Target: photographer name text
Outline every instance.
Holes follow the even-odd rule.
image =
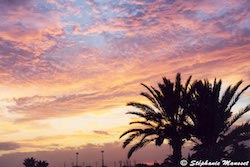
[[[198,160],[192,160],[189,165],[190,166],[200,166],[198,167],[207,166],[249,166],[249,161],[236,161],[238,162],[229,160],[216,161],[212,161],[204,160],[206,161]]]

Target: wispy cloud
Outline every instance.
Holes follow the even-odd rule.
[[[18,143],[12,142],[1,142],[0,144],[0,148],[1,152],[3,150],[14,150],[21,147]]]
[[[111,135],[106,131],[97,130],[93,131],[94,133],[102,135]]]

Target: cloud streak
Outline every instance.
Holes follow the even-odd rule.
[[[15,150],[21,147],[20,145],[14,142],[1,142],[0,145],[0,150]]]

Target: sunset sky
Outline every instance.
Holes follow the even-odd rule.
[[[181,73],[184,82],[190,74],[195,79],[206,79],[222,78],[224,88],[243,79],[244,83],[241,88],[250,83],[250,0],[237,0],[233,1],[223,0],[186,1],[164,0],[37,0],[0,0],[0,126],[0,167],[12,167],[21,166],[24,158],[33,156],[37,158],[46,160],[54,167],[63,166],[64,161],[69,167],[75,159],[75,151],[79,152],[79,162],[92,165],[100,164],[101,150],[105,151],[106,163],[112,166],[115,160],[118,167],[119,160],[126,160],[127,150],[122,150],[119,137],[128,127],[131,116],[124,114],[132,108],[125,107],[127,102],[145,100],[138,94],[144,90],[140,83],[155,86],[164,76],[173,80],[177,72]],[[162,161],[170,152],[170,147],[166,145],[161,148],[156,148],[152,146],[136,153],[130,160],[140,162]],[[238,104],[234,109],[235,111],[246,106],[250,100],[250,89],[242,97]]]

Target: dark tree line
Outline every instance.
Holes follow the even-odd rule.
[[[31,157],[32,158],[28,158],[24,159],[23,165],[26,167],[48,167],[49,163],[47,161],[43,160],[36,160],[35,158]]]
[[[222,81],[214,79],[213,84],[206,80],[197,80],[191,83],[191,75],[183,85],[181,82],[181,75],[177,73],[175,82],[172,82],[168,79],[164,77],[163,82],[158,84],[158,88],[141,84],[146,88],[147,92],[142,92],[141,95],[147,98],[151,105],[145,103],[135,102],[129,102],[128,106],[133,106],[136,110],[127,113],[138,116],[137,120],[129,123],[135,127],[128,130],[122,134],[120,138],[127,136],[123,144],[124,148],[133,143],[128,153],[128,159],[136,151],[150,143],[153,143],[157,146],[161,146],[166,139],[173,150],[173,154],[166,158],[165,163],[177,166],[182,158],[182,147],[186,141],[191,141],[195,144],[192,149],[195,152],[188,158],[196,159],[220,160],[224,158],[235,160],[243,160],[250,159],[250,154],[249,149],[243,142],[250,139],[250,125],[248,120],[239,125],[235,125],[237,120],[250,110],[250,104],[238,112],[234,114],[232,109],[238,101],[240,97],[250,86],[250,84],[238,91],[242,81],[240,81],[233,86],[228,86],[223,94],[221,89]]]

